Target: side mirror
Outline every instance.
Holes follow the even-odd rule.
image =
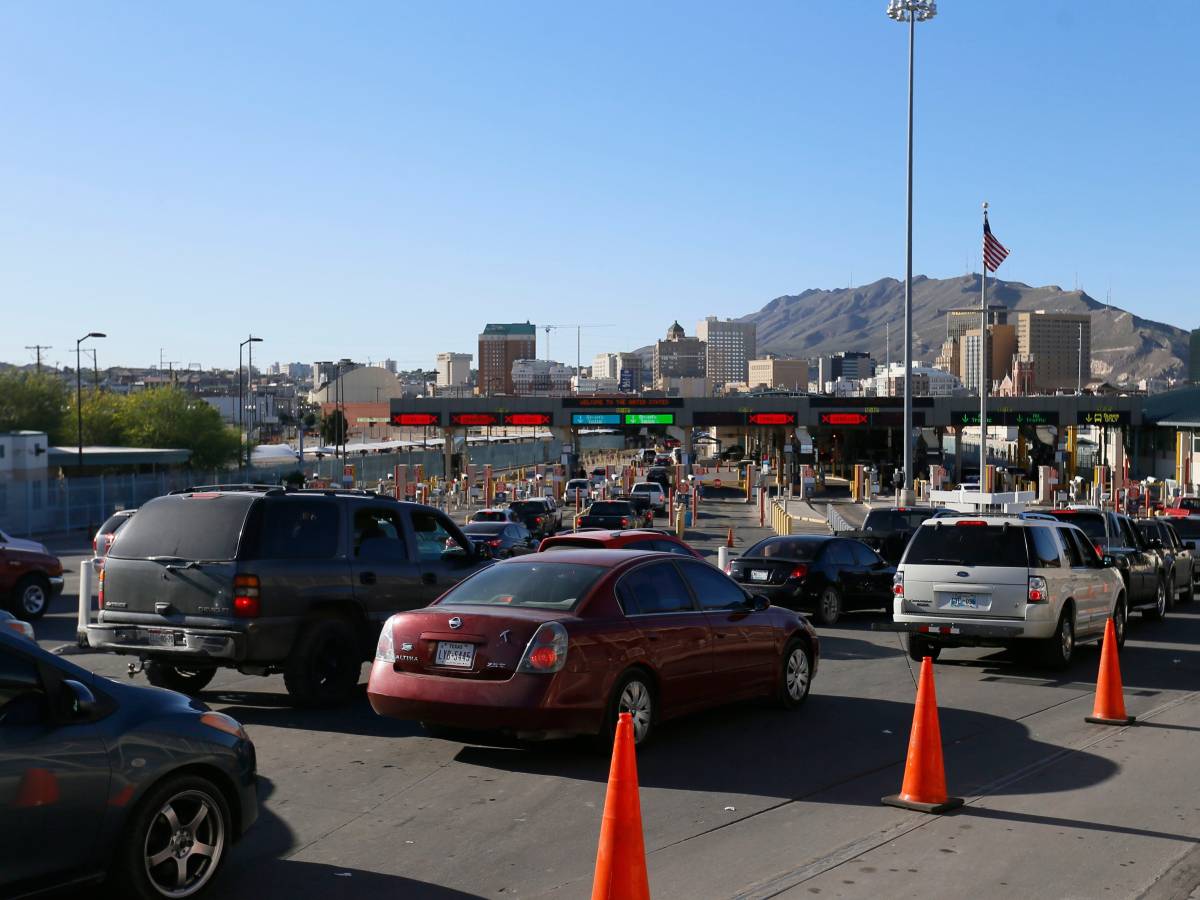
[[[756,594],[751,597],[750,603],[752,611],[766,611],[771,605],[770,599],[764,595],[760,594]]]
[[[63,717],[68,720],[74,721],[87,719],[93,716],[97,708],[97,702],[93,693],[85,684],[73,679],[67,679],[61,683],[60,710]]]

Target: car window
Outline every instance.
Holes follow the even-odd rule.
[[[768,538],[751,547],[744,555],[748,557],[780,558],[801,561],[807,561],[813,559],[826,541],[807,539],[783,538]]]
[[[7,647],[0,645],[0,726],[36,725],[44,720],[48,712],[46,697],[37,667],[33,660]]]
[[[1136,533],[1129,519],[1121,517],[1118,521],[1121,531],[1122,542],[1123,546],[1134,549],[1144,549],[1144,544]]]
[[[594,502],[589,509],[590,515],[607,516],[627,516],[631,514],[631,508],[628,502]]]
[[[947,565],[1027,568],[1028,554],[1023,528],[998,525],[971,524],[974,520],[943,519],[934,524],[923,524],[916,532],[906,551],[903,561],[903,565]]]
[[[338,550],[341,515],[336,501],[316,498],[280,498],[266,502],[261,527],[258,556],[263,559],[326,559],[335,556]],[[133,518],[135,522],[141,517],[140,513]]]
[[[248,493],[195,492],[190,494],[160,497],[145,503],[121,530],[121,539],[110,552],[113,557],[130,559],[173,556],[187,560],[229,560],[236,557],[239,539],[250,508],[261,497]]]
[[[1074,569],[1086,566],[1084,555],[1079,545],[1079,538],[1074,530],[1066,527],[1060,527],[1058,531],[1066,553],[1068,565]]]
[[[704,610],[730,610],[745,609],[747,596],[733,581],[713,567],[696,561],[680,563],[681,568],[698,601],[700,608]]]
[[[470,549],[462,545],[449,529],[446,522],[438,515],[430,512],[414,511],[411,516],[419,559],[427,561],[441,559],[445,552],[457,548],[465,552]]]
[[[377,508],[361,508],[354,511],[354,554],[356,558],[364,560],[390,560],[403,561],[407,559],[408,555],[403,528],[398,515],[392,510]]]
[[[688,557],[693,557],[686,547],[668,540],[657,539],[652,542],[654,551],[665,552]]]
[[[854,565],[854,560],[847,541],[834,541],[826,545],[823,556],[825,562],[833,565],[842,566],[850,566]]]
[[[878,556],[872,549],[861,543],[857,542],[851,542],[850,547],[853,555],[854,561],[857,565],[868,567],[875,565],[880,561]]]
[[[1029,527],[1025,529],[1030,540],[1030,559],[1034,568],[1054,568],[1061,567],[1060,550],[1055,534],[1057,529],[1049,527]]]
[[[1061,510],[1053,510],[1049,514],[1061,521],[1078,526],[1090,539],[1103,542],[1106,538],[1105,518],[1103,514],[1091,511]]]
[[[1172,549],[1178,550],[1182,548],[1182,544],[1173,524],[1165,524],[1163,530],[1169,541]]]
[[[689,611],[693,610],[693,601],[689,590],[673,564],[663,561],[640,567],[622,577],[617,588],[618,597],[627,615],[669,613]]]

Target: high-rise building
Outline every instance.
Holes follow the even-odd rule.
[[[341,375],[360,367],[362,365],[347,358],[344,358],[336,362],[326,361],[312,363],[312,375],[313,389],[317,390],[322,386],[335,380]]]
[[[988,385],[990,391],[993,383],[1002,379],[1011,372],[1012,360],[1016,350],[1016,331],[1014,326],[993,324],[988,328],[987,357]],[[980,329],[976,328],[967,332],[957,339],[960,345],[958,375],[966,389],[978,392],[980,371]]]
[[[512,394],[514,390],[512,375],[513,363],[519,360],[536,359],[536,328],[532,323],[488,324],[479,336],[478,363],[478,390],[481,395]]]
[[[393,374],[396,374],[398,369],[397,361],[392,359],[385,359],[383,362],[383,368],[387,371]]]
[[[1017,313],[1017,352],[1031,356],[1034,363],[1035,388],[1042,392],[1054,392],[1060,390],[1075,390],[1078,385],[1086,385],[1090,379],[1091,351],[1091,315],[1039,311]]]
[[[830,356],[823,356],[818,359],[818,382],[822,391],[826,390],[826,385],[844,378],[850,380],[859,380],[871,378],[875,371],[875,362],[867,351],[841,351]]]
[[[728,383],[746,383],[748,374],[748,361],[757,356],[756,335],[756,324],[752,322],[719,319],[715,316],[709,316],[697,324],[697,338],[705,344],[705,374],[711,385],[719,388]]]
[[[704,378],[706,373],[706,354],[705,343],[697,337],[687,337],[682,326],[677,321],[668,329],[666,339],[656,342],[654,351],[653,364],[654,387],[660,390],[667,379],[676,378]]]
[[[572,377],[576,374],[574,368],[552,360],[528,359],[521,359],[513,362],[511,374],[513,393],[522,396],[538,395],[545,396],[567,396],[571,391]]]
[[[809,363],[807,359],[785,359],[769,356],[764,358],[750,360],[748,366],[747,385],[752,390],[758,388],[785,389],[795,391],[806,391],[809,383]]]
[[[436,387],[460,387],[469,384],[472,355],[468,353],[443,352],[438,354],[436,358]]]
[[[591,377],[597,379],[615,379],[620,377],[617,368],[618,353],[601,353],[595,355],[593,360]]]
[[[1193,330],[1190,335],[1189,354],[1189,380],[1194,384],[1200,384],[1200,328]]]

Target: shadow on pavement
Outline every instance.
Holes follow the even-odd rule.
[[[425,734],[418,723],[377,716],[365,698],[365,684],[360,684],[359,691],[354,700],[344,706],[325,709],[305,709],[295,707],[286,693],[215,689],[203,691],[196,696],[204,702],[246,724],[314,731],[381,737],[401,737]]]
[[[967,818],[979,818],[1018,823],[1044,825],[1060,828],[1080,829],[1110,833],[1194,843],[1196,839],[1194,835],[1171,833],[1118,824],[1093,822],[992,809],[972,804],[963,808],[957,815]]]

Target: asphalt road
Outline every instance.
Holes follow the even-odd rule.
[[[1159,624],[1134,621],[1122,662],[1127,707],[1141,722],[1131,729],[1087,725],[1099,652],[1089,645],[1068,673],[1048,675],[992,650],[949,650],[935,669],[949,788],[968,802],[958,813],[938,818],[882,806],[878,798],[899,790],[912,713],[914,670],[895,635],[869,630],[883,613],[850,615],[840,627],[821,631],[823,659],[808,704],[792,714],[754,705],[722,709],[663,726],[637,759],[652,892],[656,898],[873,897],[1186,897],[1200,881],[1200,798],[1195,787],[1196,748],[1200,745],[1200,607],[1185,603]],[[262,816],[212,887],[214,897],[426,898],[589,897],[609,759],[578,741],[527,747],[487,741],[464,743],[426,737],[415,724],[377,718],[363,698],[342,711],[291,710],[281,680],[221,673],[201,698],[244,722],[259,751]],[[711,503],[690,538],[713,552],[733,523],[743,548],[760,535],[751,506]],[[63,556],[69,569],[67,591],[36,629],[44,646],[73,640],[77,554]],[[110,677],[125,678],[125,659],[85,653],[73,659]]]

